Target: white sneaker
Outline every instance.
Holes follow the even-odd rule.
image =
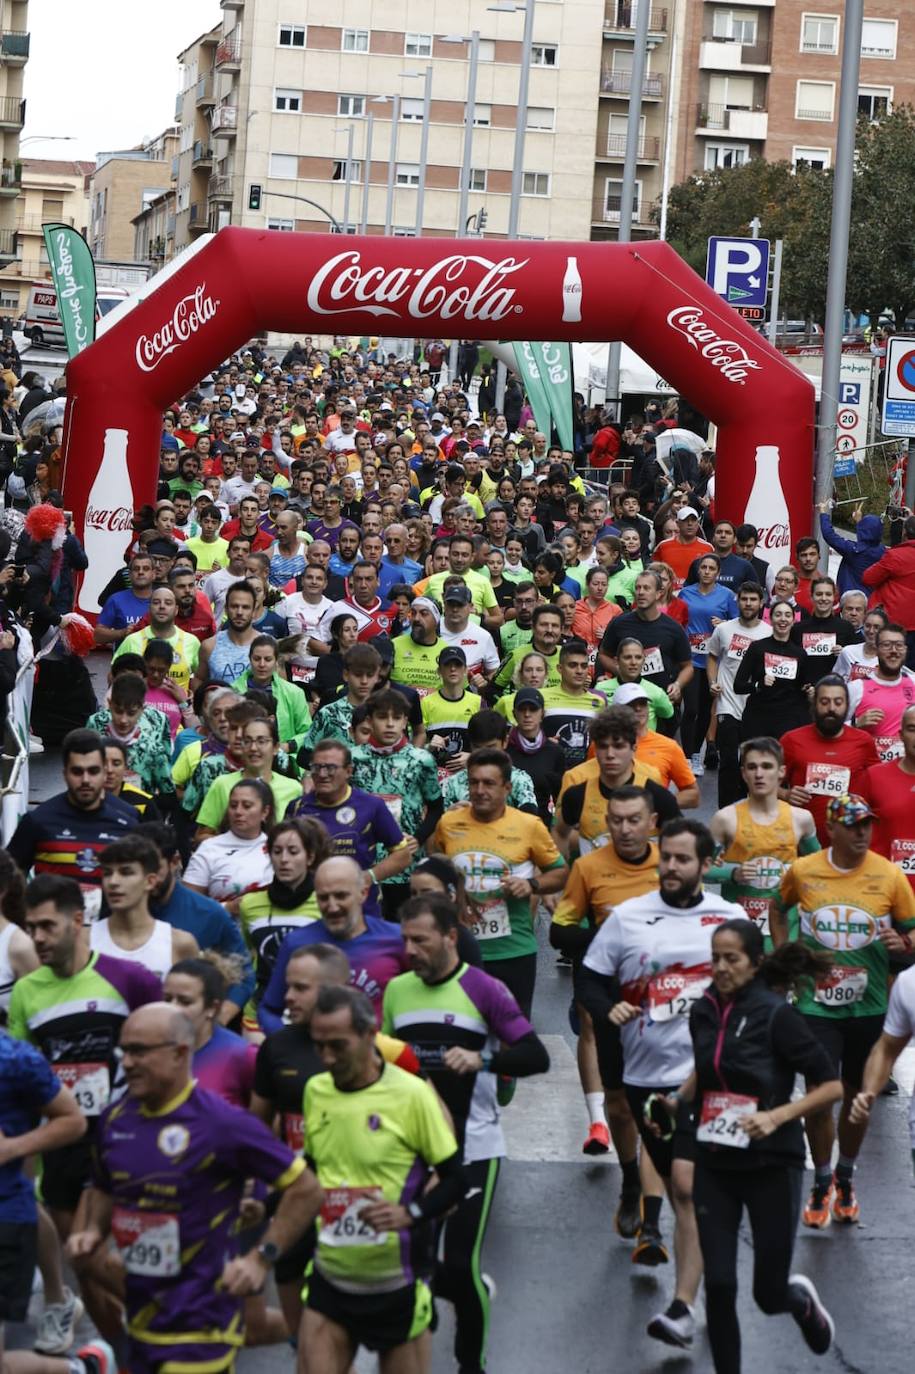
[[[690,767],[695,777],[698,778],[704,776],[705,768],[702,756],[701,754],[693,754],[690,760]]]
[[[30,756],[44,754],[44,745],[40,738],[30,733],[29,738],[29,752]]]
[[[74,1294],[69,1288],[65,1288],[65,1301],[60,1304],[50,1304],[46,1305],[38,1321],[37,1334],[33,1349],[38,1353],[48,1355],[62,1355],[68,1352],[73,1344],[75,1329],[83,1315],[84,1306],[80,1298]]]
[[[656,1315],[647,1326],[647,1334],[667,1344],[681,1348],[691,1348],[696,1328],[696,1323],[693,1308],[680,1300],[674,1300],[666,1311]]]

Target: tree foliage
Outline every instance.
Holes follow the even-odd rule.
[[[704,276],[708,237],[715,235],[750,235],[750,220],[759,216],[761,237],[784,240],[781,312],[822,323],[825,312],[833,174],[801,165],[795,172],[790,163],[754,159],[738,167],[695,174],[672,189],[668,205],[668,240],[695,270]],[[875,123],[862,119],[857,132],[846,305],[875,319],[885,310],[892,310],[899,325],[915,311],[915,230],[911,228],[909,207],[915,203],[915,110],[903,105]]]

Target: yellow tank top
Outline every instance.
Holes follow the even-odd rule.
[[[765,825],[753,820],[747,800],[735,804],[736,827],[734,838],[723,856],[724,861],[742,864],[753,859],[768,858],[779,861],[779,867],[792,863],[797,857],[797,842],[795,836],[791,806],[787,802],[779,801],[777,818],[771,824]]]

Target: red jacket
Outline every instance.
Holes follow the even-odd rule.
[[[907,631],[915,631],[915,540],[906,540],[893,548],[889,548],[878,561],[862,571],[862,579],[866,586],[874,589],[870,598],[870,606],[882,605],[890,619],[904,626]]]
[[[594,438],[590,454],[590,465],[597,468],[605,468],[611,466],[619,454],[621,443],[620,435],[616,429],[608,426],[598,431]]]

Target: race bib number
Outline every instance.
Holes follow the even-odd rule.
[[[754,1112],[758,1105],[758,1098],[727,1092],[705,1092],[696,1137],[698,1142],[725,1147],[745,1149],[749,1147],[750,1139],[741,1125],[742,1118]]]
[[[363,1220],[360,1214],[364,1207],[370,1203],[383,1200],[382,1189],[375,1187],[339,1187],[326,1190],[321,1210],[320,1244],[340,1247],[384,1244],[385,1233],[380,1233]]]
[[[86,1116],[98,1116],[110,1100],[110,1077],[108,1065],[101,1063],[78,1063],[76,1064],[56,1064],[52,1066],[62,1084],[72,1092],[76,1099],[81,1112]]]
[[[891,856],[892,862],[901,868],[906,875],[915,876],[915,840],[894,838],[891,843]]]
[[[836,766],[825,762],[809,763],[806,769],[804,787],[812,795],[835,797],[847,795],[850,784],[850,769]]]
[[[767,652],[764,656],[764,667],[767,674],[778,680],[796,680],[798,670],[798,661],[794,658]]]
[[[737,660],[742,660],[751,641],[749,637],[736,633],[732,635],[726,657]]]
[[[704,655],[708,653],[708,636],[704,634],[690,634],[689,640],[693,654]]]
[[[395,822],[400,826],[402,812],[403,798],[399,796],[385,794],[381,794],[381,798],[385,803]]]
[[[810,632],[802,634],[802,647],[808,655],[816,657],[824,657],[833,656],[837,649],[835,633]]]
[[[510,936],[512,931],[510,918],[506,903],[499,899],[486,902],[478,903],[474,901],[473,905],[474,923],[472,929],[476,938],[481,941]]]
[[[303,684],[311,683],[315,675],[315,668],[295,663],[290,664],[291,676],[291,680],[296,683]]]
[[[649,1018],[654,1022],[665,1022],[689,1015],[693,1003],[700,998],[710,982],[710,970],[699,971],[694,969],[687,972],[672,970],[657,974],[650,981],[648,987]]]
[[[861,1001],[865,995],[868,983],[868,971],[864,968],[856,967],[838,966],[826,977],[817,982],[814,1001],[824,1006],[843,1008],[853,1005]]]
[[[304,1118],[302,1114],[296,1113],[284,1113],[282,1118],[283,1126],[283,1135],[287,1145],[297,1153],[301,1153],[304,1147]]]
[[[662,656],[660,648],[656,646],[645,651],[644,661],[642,671],[642,675],[646,677],[655,676],[664,673],[664,668]]]
[[[898,736],[875,736],[875,745],[881,762],[885,762],[902,757],[904,753],[904,749],[901,740]]]
[[[115,1206],[112,1218],[111,1231],[122,1256],[128,1274],[144,1277],[169,1278],[178,1276],[181,1272],[179,1227],[177,1217],[166,1213],[142,1212]]]
[[[869,679],[872,673],[872,668],[863,663],[854,662],[851,667],[850,681]]]
[[[758,897],[743,897],[738,898],[739,905],[743,908],[747,916],[759,929],[764,936],[768,936],[770,932],[769,919],[770,899]]]

